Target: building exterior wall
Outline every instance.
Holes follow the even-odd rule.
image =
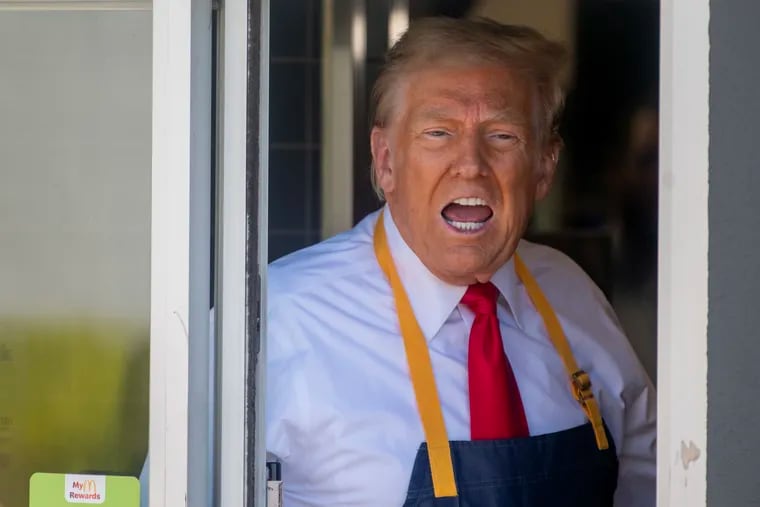
[[[710,89],[709,200],[709,284],[707,398],[707,504],[712,507],[746,507],[760,505],[760,481],[756,478],[760,465],[760,405],[757,401],[760,387],[760,352],[758,299],[760,295],[760,199],[760,158],[757,151],[757,124],[760,117],[760,99],[756,90],[760,79],[757,49],[760,45],[756,21],[760,20],[760,3],[752,0],[726,0],[710,2]]]

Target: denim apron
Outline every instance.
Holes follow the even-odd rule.
[[[617,483],[618,463],[614,442],[601,417],[599,407],[593,395],[589,375],[578,367],[560,324],[551,306],[519,255],[514,253],[515,269],[534,306],[541,316],[548,334],[568,373],[569,387],[590,421],[586,424],[559,432],[531,437],[495,440],[449,441],[446,430],[426,341],[416,319],[392,259],[388,246],[381,212],[374,231],[374,248],[377,259],[392,288],[412,382],[426,440],[418,449],[404,507],[553,507],[558,506],[611,507]]]

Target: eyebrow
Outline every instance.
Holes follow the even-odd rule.
[[[423,109],[418,112],[418,118],[424,119],[441,120],[451,118],[454,114],[454,108],[443,106],[435,106],[433,107],[428,107]]]
[[[512,108],[507,108],[509,109],[499,111],[494,115],[486,121],[492,121],[510,123],[516,124],[521,126],[526,125],[530,123],[529,118],[526,118],[526,116],[516,111]]]
[[[506,108],[495,112],[484,121],[511,123],[519,125],[525,125],[529,123],[525,115],[514,110],[514,108]],[[418,112],[418,118],[424,120],[446,120],[455,115],[456,108],[445,106],[431,106],[423,109]]]

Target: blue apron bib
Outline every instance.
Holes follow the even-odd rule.
[[[578,367],[560,324],[548,301],[518,254],[514,255],[515,269],[537,311],[541,316],[551,340],[569,374],[570,388],[591,422],[578,427],[546,435],[502,440],[448,441],[426,341],[416,320],[390,254],[381,212],[375,228],[374,243],[376,256],[392,288],[413,385],[426,440],[418,449],[404,507],[553,507],[558,505],[592,507],[612,507],[617,482],[618,464],[614,442],[602,420],[598,405],[594,399],[588,374]]]
[[[618,466],[614,445],[609,435],[610,447],[600,452],[595,443],[592,425],[586,424],[569,430],[538,436],[505,440],[461,441],[450,442],[454,471],[459,496],[435,498],[426,443],[422,444],[418,450],[404,507],[549,507],[564,506],[611,507],[617,482]]]

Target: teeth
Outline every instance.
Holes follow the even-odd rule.
[[[468,232],[477,231],[485,226],[485,222],[462,222],[458,221],[446,220],[448,224],[461,231]]]
[[[463,198],[459,198],[453,201],[456,204],[466,206],[485,206],[488,204],[483,199],[475,197],[465,197]]]

